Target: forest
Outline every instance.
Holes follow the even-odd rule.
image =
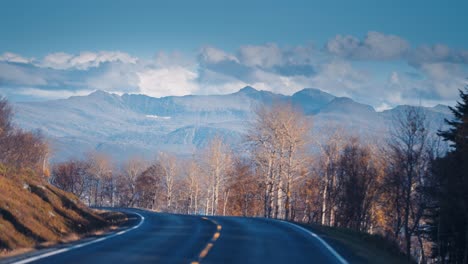
[[[91,207],[137,207],[156,211],[185,214],[263,217],[352,229],[381,236],[397,245],[408,257],[420,263],[468,263],[468,87],[460,91],[460,99],[456,106],[450,108],[455,119],[446,121],[446,129],[431,131],[430,122],[419,107],[408,107],[395,117],[384,140],[374,140],[353,135],[338,126],[329,126],[325,142],[314,139],[310,134],[314,122],[289,104],[276,104],[255,108],[256,118],[249,125],[241,146],[232,147],[220,137],[215,137],[206,147],[187,158],[155,151],[155,159],[150,161],[136,156],[119,165],[104,153],[90,152],[85,159],[74,159],[50,165],[47,161],[50,152],[43,136],[38,132],[25,132],[12,125],[13,112],[6,99],[0,99],[0,177],[7,175],[6,171],[27,167],[57,187],[74,194]]]

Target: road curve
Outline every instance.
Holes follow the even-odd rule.
[[[122,211],[132,216],[131,223],[134,228],[126,231],[112,234],[97,241],[89,241],[42,253],[20,260],[16,259],[18,263],[115,263],[119,264],[130,263],[268,263],[346,263],[333,249],[307,231],[285,222],[260,218],[222,217],[207,217],[158,213],[132,209],[122,209]]]

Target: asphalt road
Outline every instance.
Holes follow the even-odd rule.
[[[124,212],[132,215],[129,225],[133,228],[106,236],[101,238],[73,244],[69,246],[40,253],[16,263],[97,263],[101,264],[110,263],[120,264],[129,263],[267,263],[347,263],[339,255],[312,234],[294,225],[281,221],[258,218],[220,217],[206,217],[155,213],[141,210],[125,209]]]

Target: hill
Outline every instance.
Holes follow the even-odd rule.
[[[92,232],[108,228],[117,215],[99,214],[83,205],[75,196],[50,185],[44,180],[36,178],[32,172],[27,170],[12,174],[6,170],[4,166],[0,165],[0,253],[4,254],[19,249],[30,249],[77,239]]]

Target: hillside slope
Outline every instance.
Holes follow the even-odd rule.
[[[33,178],[32,173],[24,171],[17,176],[10,176],[6,177],[2,171],[6,171],[0,166],[0,203],[0,252],[6,252],[20,248],[31,248],[43,245],[67,241],[73,238],[77,238],[84,234],[107,227],[108,224],[106,220],[79,202],[75,196],[60,190],[54,187],[42,180]]]

